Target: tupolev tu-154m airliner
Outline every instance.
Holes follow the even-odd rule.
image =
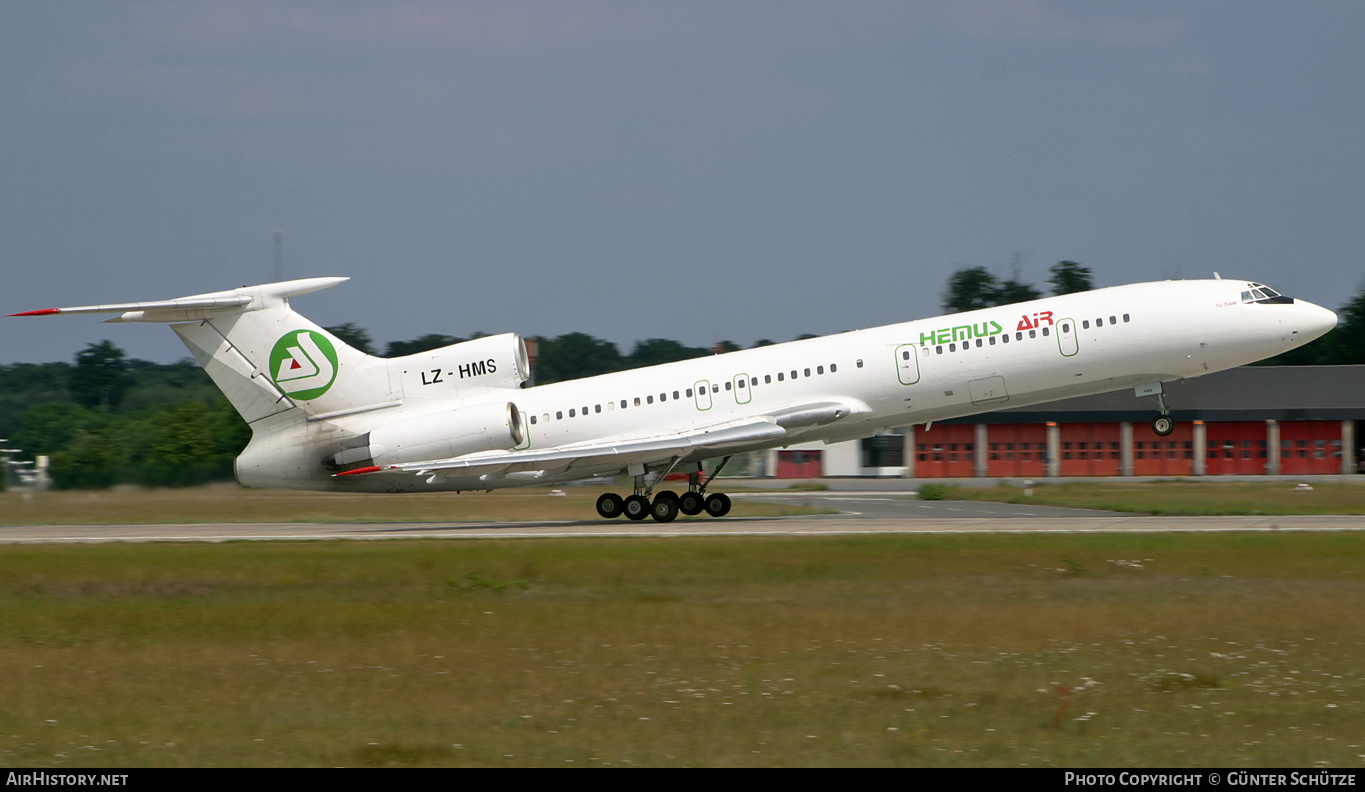
[[[701,461],[752,451],[818,440],[830,443],[870,436],[881,430],[1127,388],[1155,399],[1154,432],[1167,436],[1173,429],[1161,384],[1251,363],[1306,344],[1336,327],[1335,313],[1257,283],[1224,279],[1133,284],[820,337],[547,385],[525,388],[530,374],[526,345],[516,333],[489,336],[399,358],[379,358],[357,351],[292,309],[290,299],[344,282],[348,278],[326,277],[287,281],[160,301],[50,309],[14,315],[117,313],[111,322],[168,322],[252,429],[252,439],[235,462],[236,477],[245,486],[350,492],[466,491],[627,475],[635,482],[631,495],[603,494],[596,505],[600,516],[672,521],[678,514],[724,516],[731,507],[727,495],[708,491]],[[686,492],[658,489],[666,475],[687,474]]]

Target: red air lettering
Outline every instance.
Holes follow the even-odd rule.
[[[1037,329],[1043,324],[1054,325],[1052,310],[1033,313],[1031,318],[1028,314],[1022,315],[1016,329],[1018,331]]]

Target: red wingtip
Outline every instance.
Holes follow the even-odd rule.
[[[26,312],[17,313],[8,315],[13,317],[46,315],[57,314],[61,312],[61,309],[54,308],[50,309],[44,309]]]
[[[381,471],[385,468],[378,466],[369,466],[367,467],[359,468],[352,470],[340,472],[334,475],[339,476],[343,476],[364,474]]]

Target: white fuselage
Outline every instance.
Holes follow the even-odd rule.
[[[272,425],[269,417],[254,425],[255,437],[238,462],[239,478],[247,485],[350,491],[476,490],[622,473],[624,465],[608,458],[567,466],[517,465],[514,458],[496,475],[389,475],[334,477],[321,463],[341,438],[358,436],[380,425],[473,408],[482,403],[511,401],[521,413],[526,439],[514,452],[534,453],[613,441],[634,442],[695,427],[718,427],[833,403],[848,408],[838,419],[797,421],[785,436],[730,447],[726,454],[816,440],[834,441],[866,436],[889,427],[923,423],[1064,398],[1198,376],[1271,357],[1320,336],[1336,324],[1333,313],[1305,301],[1247,302],[1239,298],[1246,281],[1214,280],[1136,284],[873,328],[537,387],[466,390],[438,397],[436,385],[420,371],[397,368],[389,373],[394,392],[407,395],[363,410]]]

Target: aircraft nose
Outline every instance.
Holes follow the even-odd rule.
[[[1300,335],[1305,342],[1313,340],[1325,334],[1336,327],[1338,320],[1337,314],[1330,310],[1306,301],[1298,300],[1300,320]]]

